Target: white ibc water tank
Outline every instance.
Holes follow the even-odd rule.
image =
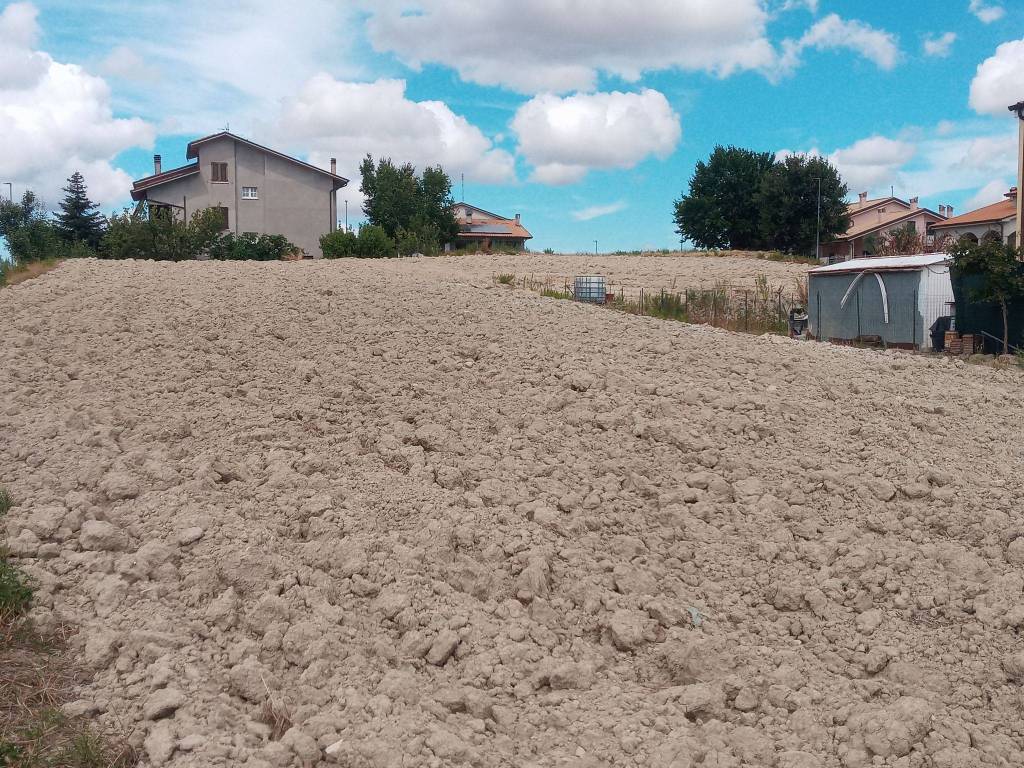
[[[576,276],[574,279],[574,296],[576,300],[595,303],[604,303],[606,296],[606,279],[604,276],[587,275],[583,276]]]

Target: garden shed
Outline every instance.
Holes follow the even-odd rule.
[[[951,256],[937,253],[906,256],[863,258],[815,268],[808,273],[808,308],[809,332],[813,337],[837,343],[872,343],[907,349],[931,349],[929,330],[938,318],[953,315],[954,301],[950,277]]]

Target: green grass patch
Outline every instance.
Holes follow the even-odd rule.
[[[551,298],[568,300],[573,298],[572,294],[569,291],[559,290],[551,288],[543,288],[541,291],[541,296]]]
[[[27,612],[31,604],[33,591],[28,577],[15,566],[10,560],[8,552],[4,549],[0,549],[0,620],[4,620],[10,617],[19,616]]]
[[[496,276],[496,280],[499,284],[506,285],[512,285],[515,281],[515,275],[511,273],[501,273]]]

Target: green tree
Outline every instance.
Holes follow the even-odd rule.
[[[362,209],[370,225],[381,227],[387,236],[423,252],[436,252],[441,245],[453,241],[458,232],[458,226],[454,216],[454,202],[451,197],[451,181],[441,167],[428,167],[418,177],[414,166],[407,163],[397,167],[389,157],[376,161],[368,154],[360,166],[362,178],[361,189],[366,199]]]
[[[358,234],[350,232],[340,231],[332,232],[320,237],[320,244],[324,257],[329,259],[346,258],[385,258],[397,256],[398,252],[395,241],[389,237],[382,227],[370,224],[366,224],[359,229]]]
[[[68,243],[83,243],[93,249],[98,248],[102,239],[106,223],[103,216],[88,196],[87,186],[81,173],[76,171],[67,179],[67,185],[63,189],[65,196],[60,205],[61,212],[56,215],[56,225],[58,233]]]
[[[191,259],[208,252],[218,243],[222,236],[222,219],[213,208],[195,212],[187,223],[179,220],[167,209],[151,209],[143,205],[112,216],[101,244],[100,258],[119,259],[142,259],[164,261],[177,261]]]
[[[716,146],[707,161],[698,162],[689,184],[688,192],[675,202],[675,221],[678,233],[700,247],[710,248],[756,249],[762,247],[761,226],[755,198],[764,177],[775,163],[772,154],[735,147]]]
[[[3,201],[0,205],[0,235],[4,240],[12,259],[18,264],[55,257],[60,249],[60,239],[52,223],[49,219],[45,207],[32,191],[26,191],[19,202]]]
[[[845,199],[848,191],[837,170],[825,158],[795,155],[773,165],[763,179],[755,199],[755,204],[759,211],[763,241],[770,247],[790,253],[814,255],[818,217],[818,178],[821,182],[820,241],[825,242],[835,235],[847,231],[849,224]]]
[[[962,274],[977,276],[980,284],[969,293],[970,300],[987,303],[996,303],[1000,307],[1003,323],[1002,354],[1009,354],[1009,303],[1024,296],[1024,267],[1020,260],[1024,255],[1024,251],[995,240],[983,240],[979,244],[962,238],[950,251],[956,271]]]

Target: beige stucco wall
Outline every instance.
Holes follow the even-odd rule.
[[[153,203],[162,202],[184,207],[184,216],[189,217],[197,211],[215,206],[228,208],[229,230],[235,233],[281,234],[312,257],[320,257],[319,237],[335,229],[337,218],[336,199],[331,178],[286,160],[224,137],[201,145],[199,149],[200,174],[167,183],[149,191],[148,198]],[[226,183],[212,183],[212,162],[228,162],[228,179]],[[255,200],[241,199],[242,186],[257,186],[259,198]]]

